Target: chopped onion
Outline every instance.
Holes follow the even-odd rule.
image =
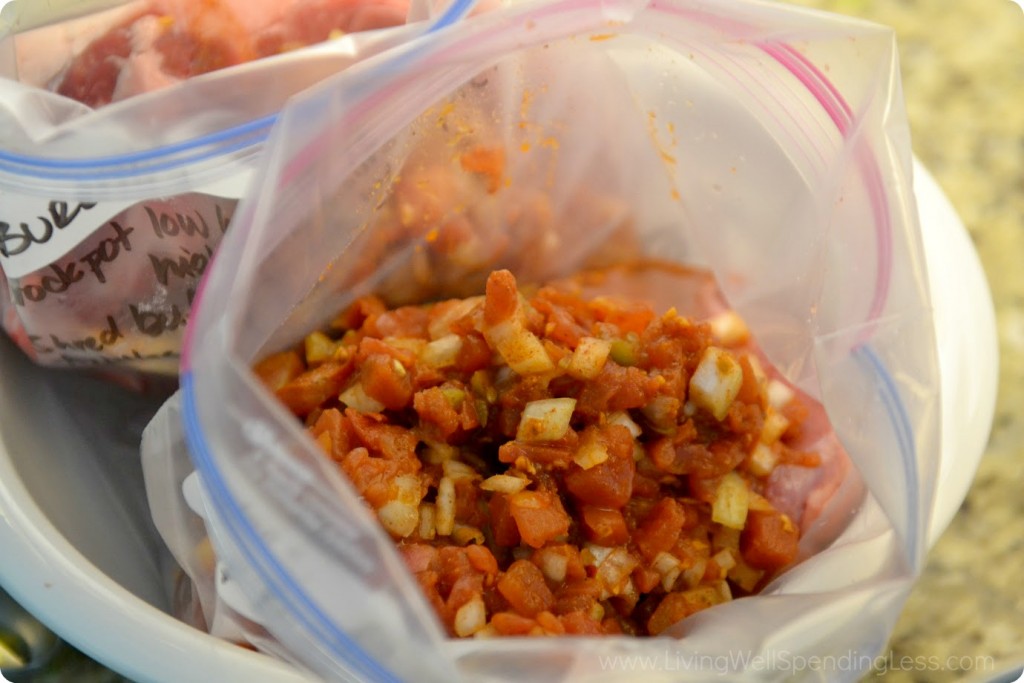
[[[475,296],[463,300],[452,306],[442,315],[430,321],[428,325],[428,333],[431,339],[435,340],[451,334],[451,325],[458,320],[472,313],[476,308],[482,304],[484,300],[484,296]]]
[[[306,336],[304,343],[304,351],[307,364],[312,365],[318,364],[331,359],[340,346],[339,343],[331,339],[325,334],[319,331],[315,331]]]
[[[727,352],[717,347],[708,347],[704,352],[696,370],[690,380],[689,385],[690,400],[699,407],[708,411],[719,421],[723,420],[739,391],[743,380],[742,366]]]
[[[361,383],[357,381],[341,393],[338,398],[345,405],[352,408],[358,412],[366,414],[373,413],[379,413],[385,410],[385,405],[369,396],[365,391]]]
[[[728,570],[728,578],[745,591],[749,592],[753,591],[764,575],[764,571],[752,567],[746,564],[740,555],[735,566]]]
[[[424,453],[424,460],[429,464],[435,465],[442,464],[447,461],[459,458],[459,449],[447,443],[424,439],[426,449]]]
[[[407,474],[396,477],[392,483],[394,493],[391,499],[410,505],[418,505],[423,498],[424,492],[419,477],[414,474]]]
[[[425,345],[419,355],[420,360],[430,368],[442,368],[454,365],[463,345],[463,338],[454,334],[449,334]]]
[[[434,504],[430,503],[421,503],[419,510],[419,537],[423,540],[433,540],[436,535],[436,509]]]
[[[589,337],[582,337],[579,341],[577,346],[569,361],[567,369],[568,374],[578,379],[593,379],[601,372],[608,358],[611,348],[610,341]]]
[[[459,545],[464,546],[470,543],[483,544],[485,540],[483,533],[479,528],[455,522],[451,536],[452,541]]]
[[[630,574],[639,564],[639,560],[622,547],[617,547],[598,565],[595,577],[600,581],[605,591],[610,595],[622,595],[630,585]]]
[[[749,498],[749,492],[745,480],[734,471],[730,471],[723,478],[716,491],[712,507],[712,521],[734,529],[743,529],[747,517]]]
[[[652,399],[641,411],[654,430],[663,434],[672,434],[675,430],[681,406],[677,397],[660,394]]]
[[[456,460],[447,460],[442,463],[443,476],[449,478],[454,481],[462,479],[471,479],[479,476],[476,470],[466,463]]]
[[[692,588],[700,583],[703,577],[707,567],[707,559],[701,558],[692,565],[683,571],[682,575],[686,585]]]
[[[490,345],[494,348],[513,371],[521,375],[537,374],[552,371],[555,366],[539,338],[523,326],[517,317],[490,327],[485,330],[485,337]]]
[[[457,635],[461,637],[467,637],[474,634],[482,629],[486,624],[486,607],[480,595],[476,595],[465,603],[457,610],[454,620],[454,629]]]
[[[727,572],[735,566],[736,566],[736,560],[732,551],[728,549],[724,549],[716,553],[712,558],[723,571]]]
[[[617,411],[609,414],[607,418],[608,424],[618,425],[626,427],[634,439],[638,437],[642,434],[642,430],[626,411]]]
[[[598,566],[611,554],[612,548],[591,544],[587,544],[581,552],[581,560],[585,566]]]
[[[717,342],[726,346],[735,346],[743,344],[749,340],[750,335],[749,330],[743,320],[735,311],[730,310],[716,316],[708,321],[713,335]]]
[[[770,445],[776,442],[786,431],[790,424],[789,420],[783,415],[770,407],[764,420],[760,441]]]
[[[407,351],[418,355],[426,345],[426,341],[416,337],[385,337],[382,341],[392,348]]]
[[[419,525],[419,511],[417,506],[395,500],[387,503],[377,511],[378,517],[386,530],[395,536],[402,538],[407,537],[415,531]]]
[[[568,566],[568,557],[560,552],[545,551],[541,549],[539,558],[541,570],[545,577],[555,583],[560,583],[565,580]]]
[[[500,637],[500,634],[497,629],[493,625],[489,623],[474,633],[472,637],[480,639]]]
[[[662,551],[654,559],[652,566],[662,578],[662,587],[667,593],[671,590],[682,571],[681,563],[679,559],[669,553]]]
[[[784,409],[794,397],[795,393],[791,388],[781,381],[774,379],[768,383],[767,390],[768,401],[770,406],[778,411]]]
[[[604,462],[608,459],[609,455],[607,448],[601,443],[595,439],[587,439],[578,448],[572,460],[585,471]]]
[[[764,443],[758,443],[755,447],[749,459],[749,469],[752,474],[759,477],[766,477],[773,471],[778,461],[778,456],[772,447]]]
[[[528,402],[523,411],[517,431],[516,439],[520,441],[552,441],[560,439],[565,436],[569,428],[569,424],[576,404],[576,399],[570,398],[555,398]]]
[[[526,478],[503,474],[499,474],[486,478],[479,487],[483,490],[508,494],[513,494],[523,490],[530,482]]]
[[[454,530],[456,501],[454,485],[453,481],[447,477],[442,477],[438,485],[436,500],[436,519],[435,526],[437,535],[450,536]]]

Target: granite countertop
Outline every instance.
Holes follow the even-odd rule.
[[[1000,348],[1000,385],[992,434],[967,500],[930,554],[925,571],[911,595],[890,642],[893,657],[911,656],[918,662],[946,662],[948,656],[963,657],[964,669],[924,666],[878,672],[886,681],[949,681],[980,674],[1005,661],[1024,658],[1024,400],[1024,279],[1020,266],[1024,251],[1024,11],[1010,0],[951,3],[928,0],[795,0],[798,4],[853,15],[891,26],[897,34],[903,84],[915,153],[936,178],[953,203],[973,239],[990,282],[997,317]]]

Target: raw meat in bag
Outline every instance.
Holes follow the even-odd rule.
[[[397,48],[295,98],[276,126],[264,167],[201,288],[186,345],[180,397],[155,419],[145,446],[146,462],[193,459],[205,518],[218,561],[245,600],[245,610],[293,660],[328,678],[628,680],[638,661],[657,662],[644,676],[668,680],[820,678],[854,680],[883,646],[922,560],[937,459],[939,380],[916,216],[909,198],[909,144],[895,77],[893,36],[879,27],[824,15],[746,2],[572,2],[513,5]],[[249,370],[262,357],[297,343],[358,297],[373,293],[395,304],[480,293],[490,271],[508,267],[522,282],[537,283],[640,256],[707,267],[776,370],[823,407],[852,467],[828,470],[832,485],[819,489],[794,477],[777,483],[806,495],[824,491],[802,542],[808,556],[757,594],[708,608],[668,628],[662,638],[448,639],[380,526],[341,473]],[[807,664],[813,654],[838,665],[824,672]],[[169,522],[175,510],[154,508],[154,516]],[[153,487],[179,485],[156,477]]]
[[[404,24],[409,8],[405,1],[313,0],[247,2],[179,0],[165,1],[130,2],[110,11],[25,32],[16,38],[18,77],[23,83],[43,87],[94,108],[172,85],[190,77],[294,50],[352,33]]]
[[[425,24],[403,26],[407,12],[422,10],[404,3],[312,0],[283,3],[180,2],[98,3],[108,10],[87,14],[98,5],[16,2],[5,7],[0,32],[0,288],[0,325],[32,359],[44,365],[93,367],[124,378],[141,374],[173,376],[177,371],[181,340],[196,285],[243,195],[270,126],[287,98],[321,79],[424,30]]]

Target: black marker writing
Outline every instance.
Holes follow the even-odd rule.
[[[224,211],[221,205],[216,205],[216,214],[218,225],[221,231],[221,235],[225,233],[232,218],[232,211]]]
[[[200,277],[205,270],[214,251],[207,245],[204,252],[194,252],[183,248],[183,255],[175,257],[162,257],[151,254],[149,256],[157,281],[161,284],[167,286],[172,276],[182,279],[194,279]]]
[[[66,340],[55,334],[48,334],[48,341],[44,342],[42,337],[37,335],[29,335],[29,340],[33,347],[38,353],[45,354],[58,352],[83,351],[100,352],[124,338],[113,316],[107,315],[106,320],[106,327],[97,334],[77,339]]]
[[[114,261],[122,250],[131,251],[129,236],[135,229],[131,227],[125,228],[115,221],[110,221],[110,226],[115,230],[115,236],[103,239],[95,249],[84,256],[81,261],[87,264],[100,283],[106,283],[106,278],[103,272],[103,265]]]
[[[84,276],[84,272],[78,269],[78,264],[75,260],[64,265],[52,264],[47,268],[51,274],[44,275],[35,283],[12,287],[11,294],[15,305],[24,306],[26,301],[39,302],[43,300],[50,294],[60,294],[66,291],[75,283],[81,280]]]
[[[169,309],[159,310],[142,310],[134,305],[130,305],[129,309],[136,328],[143,334],[154,337],[183,328],[187,321],[187,314],[182,312],[177,305],[171,305]]]
[[[96,203],[78,203],[70,212],[68,202],[56,201],[51,201],[48,206],[48,216],[36,216],[39,223],[34,229],[29,223],[23,222],[16,224],[0,221],[0,256],[10,257],[22,254],[34,244],[43,244],[49,241],[57,230],[62,230],[73,222],[82,211],[95,207]]]
[[[198,211],[194,212],[199,221],[187,214],[177,213],[173,215],[166,213],[158,214],[146,205],[145,210],[149,217],[153,229],[156,236],[162,239],[166,237],[175,237],[181,234],[191,237],[197,234],[204,238],[208,238],[210,230],[205,220]]]

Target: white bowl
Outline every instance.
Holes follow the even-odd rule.
[[[168,558],[148,516],[137,446],[141,430],[158,405],[103,383],[67,373],[49,371],[33,366],[4,338],[0,344],[0,586],[68,642],[100,662],[134,680],[175,682],[188,680],[286,682],[309,681],[305,675],[278,661],[215,639],[174,619],[168,612],[169,599],[162,571]],[[943,457],[928,544],[934,543],[961,504],[985,446],[994,410],[998,370],[995,319],[985,275],[964,227],[931,176],[918,163],[915,183],[934,307],[942,377]]]

